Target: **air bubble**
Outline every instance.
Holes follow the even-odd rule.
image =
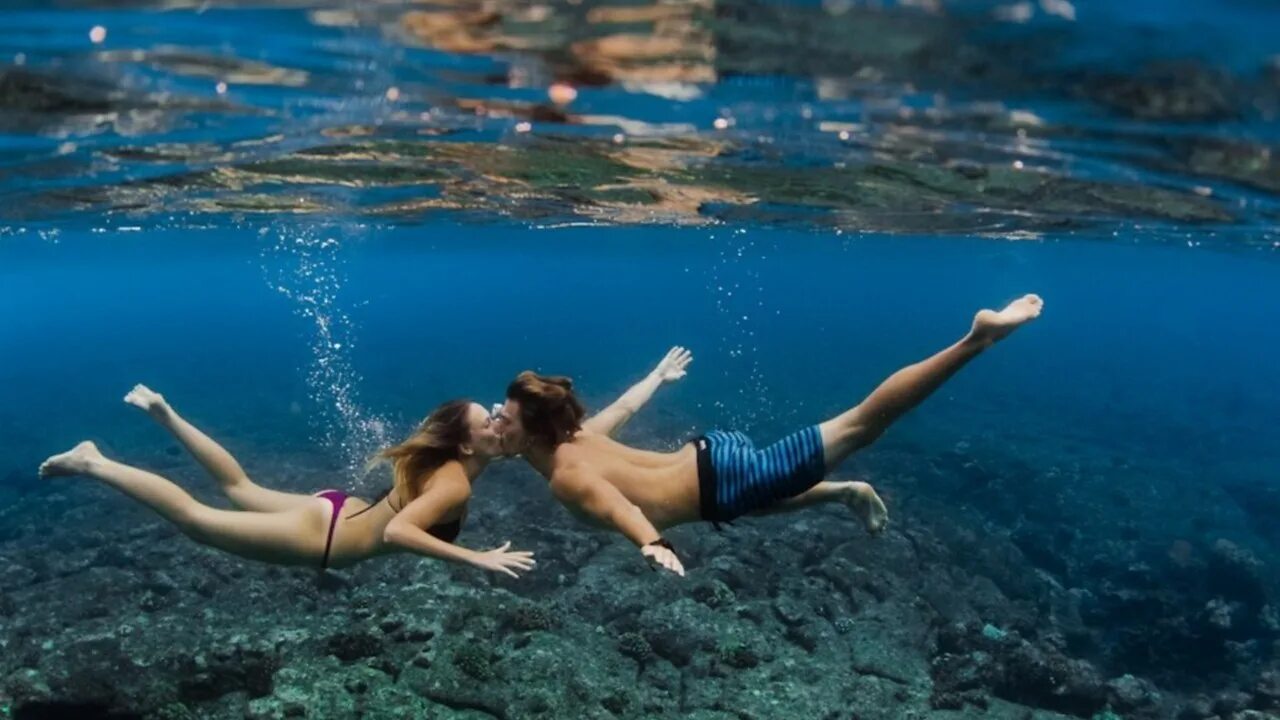
[[[280,233],[274,246],[264,250],[264,264],[270,286],[294,303],[294,313],[309,322],[312,329],[310,341],[312,358],[306,373],[308,397],[323,410],[310,415],[317,436],[315,440],[339,455],[352,475],[358,475],[368,457],[375,451],[390,444],[392,439],[388,422],[365,408],[358,402],[358,387],[363,380],[354,369],[351,353],[354,348],[355,324],[340,301],[339,292],[344,284],[340,241],[334,238],[317,236],[313,231],[291,229]]]

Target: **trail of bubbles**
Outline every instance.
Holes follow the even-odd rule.
[[[274,231],[275,243],[264,246],[264,264],[270,286],[294,303],[294,312],[312,324],[311,351],[312,358],[305,374],[310,400],[322,410],[309,416],[314,440],[337,452],[339,458],[354,477],[361,478],[365,462],[373,452],[392,443],[391,422],[360,404],[357,390],[363,379],[355,370],[352,360],[356,337],[355,323],[339,299],[345,280],[341,236],[349,236],[351,231],[330,227],[288,228],[260,229],[262,236]]]
[[[730,359],[724,366],[724,376],[736,380],[736,396],[732,401],[716,400],[711,404],[717,414],[734,427],[748,431],[779,421],[778,412],[794,413],[795,408],[780,408],[774,404],[771,388],[762,369],[760,348],[757,337],[757,318],[770,310],[766,303],[767,294],[761,271],[768,258],[766,249],[757,245],[744,228],[732,231],[732,240],[719,242],[721,247],[717,259],[711,266],[708,289],[712,294],[716,311],[724,319],[721,346]],[[711,241],[718,240],[713,233]]]

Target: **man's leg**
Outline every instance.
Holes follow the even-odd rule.
[[[888,519],[887,510],[883,502],[870,484],[859,481],[823,481],[802,493],[782,500],[772,505],[755,511],[749,514],[760,516],[788,512],[813,505],[831,502],[840,502],[849,507],[861,519],[869,533],[876,534],[882,531]]]
[[[1043,303],[1037,295],[1028,295],[1010,304],[1003,311],[981,310],[976,316],[970,332],[956,344],[923,361],[902,369],[890,376],[858,405],[819,426],[824,447],[826,468],[831,471],[853,452],[870,444],[895,421],[930,395],[972,359],[1021,325],[1039,316]]]

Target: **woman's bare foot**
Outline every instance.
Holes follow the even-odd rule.
[[[888,520],[887,509],[883,502],[870,484],[858,481],[849,483],[845,501],[849,508],[858,516],[870,534],[877,535],[883,532]]]
[[[124,402],[135,406],[145,411],[155,419],[161,420],[168,414],[169,407],[162,395],[141,384],[137,384],[124,398]]]
[[[39,468],[39,477],[46,478],[86,474],[92,461],[102,459],[102,455],[94,443],[90,441],[83,441],[67,452],[51,456],[42,463]]]
[[[1010,304],[999,312],[987,309],[979,311],[975,317],[970,336],[974,339],[989,345],[1002,339],[1018,327],[1038,317],[1042,312],[1043,301],[1038,295],[1028,294]]]

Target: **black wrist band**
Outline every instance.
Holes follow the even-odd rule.
[[[646,544],[645,546],[658,546],[674,552],[674,547],[668,540],[660,536],[659,538]]]

